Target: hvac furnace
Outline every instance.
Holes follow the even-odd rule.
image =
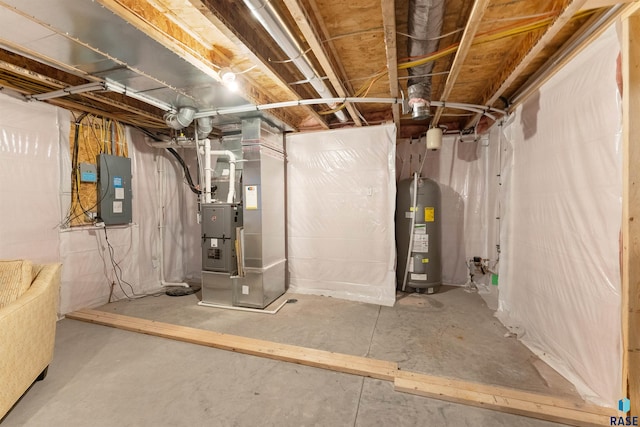
[[[211,188],[215,188],[210,201],[202,205],[202,298],[201,305],[234,306],[263,309],[285,292],[285,159],[283,147],[283,133],[257,118],[242,121],[241,136],[222,138],[222,150],[211,150],[212,157],[218,155],[215,167],[211,169]]]

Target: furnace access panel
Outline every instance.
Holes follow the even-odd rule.
[[[101,154],[98,158],[99,170],[98,215],[106,225],[129,224],[132,220],[131,159],[124,157]]]

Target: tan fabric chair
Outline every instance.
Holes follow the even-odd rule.
[[[32,265],[28,262],[16,261],[21,263],[18,269],[15,261],[0,261],[0,288],[4,289],[11,288],[7,293],[0,290],[0,420],[6,414],[36,379],[44,379],[48,367],[53,357],[61,268],[61,264]],[[30,280],[26,287],[15,281]]]

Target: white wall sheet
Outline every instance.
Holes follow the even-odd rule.
[[[500,320],[523,329],[522,341],[542,358],[573,382],[586,398],[602,405],[613,406],[621,396],[621,333],[619,251],[619,235],[621,223],[621,113],[615,75],[619,45],[615,30],[611,28],[567,65],[522,106],[517,109],[514,119],[505,131],[510,137],[513,161],[508,190],[506,229],[502,232],[504,261],[500,271]]]
[[[164,149],[157,149],[147,146],[141,133],[127,129],[127,136],[129,143],[129,156],[132,161],[133,224],[107,227],[107,236],[113,248],[113,260],[119,267],[113,266],[103,229],[85,228],[75,228],[61,231],[61,259],[63,267],[60,310],[62,314],[84,307],[91,307],[107,303],[112,282],[116,283],[112,300],[124,298],[124,291],[130,296],[141,295],[161,290],[160,281],[160,261],[163,254],[164,281],[171,282],[181,282],[185,277],[197,275],[200,269],[199,257],[194,261],[188,255],[192,250],[192,246],[199,250],[199,233],[195,232],[193,225],[184,222],[187,218],[196,225],[195,196],[183,183],[183,171],[175,159]],[[195,150],[185,150],[181,154],[186,158],[195,157]],[[164,242],[160,238],[160,226],[164,227]],[[195,172],[192,167],[192,175],[195,180]]]
[[[288,251],[290,278],[290,289],[294,292],[329,296],[357,301],[392,306],[395,301],[395,248],[394,233],[395,177],[395,125],[379,126],[287,135],[288,175]]]
[[[77,309],[105,304],[108,300],[111,282],[117,282],[105,238],[104,230],[87,227],[60,230],[59,226],[66,215],[70,201],[71,173],[69,138],[72,117],[68,111],[42,103],[28,103],[0,94],[0,259],[26,258],[38,262],[63,262],[59,313],[64,314]],[[107,233],[121,279],[131,284],[133,289],[123,282],[123,288],[129,295],[146,293],[160,289],[160,247],[159,230],[160,218],[164,215],[165,232],[164,251],[164,271],[166,281],[181,281],[188,276],[198,276],[200,271],[199,228],[196,222],[195,196],[183,185],[183,170],[166,151],[148,148],[141,133],[128,131],[129,150],[132,163],[133,225],[108,227]],[[164,193],[161,204],[159,170],[164,170],[166,177]],[[184,150],[183,154],[187,161],[195,159],[194,150]],[[114,296],[120,299],[124,295],[117,285]]]
[[[57,225],[60,221],[59,177],[60,173],[60,132],[68,134],[69,113],[46,104],[36,103],[28,103],[0,94],[0,259],[10,259],[25,258],[38,262],[56,262],[59,258]]]
[[[467,260],[476,256],[491,260],[490,266],[494,265],[497,259],[496,245],[498,241],[497,224],[497,194],[499,174],[498,159],[500,141],[496,138],[483,137],[474,142],[461,142],[459,136],[447,135],[443,137],[442,148],[437,151],[426,151],[425,139],[401,140],[397,146],[396,168],[398,181],[411,178],[413,173],[421,170],[421,176],[429,178],[437,182],[441,190],[442,228],[442,279],[444,284],[463,285],[469,280],[469,274],[466,264]],[[478,275],[473,280],[481,280]]]

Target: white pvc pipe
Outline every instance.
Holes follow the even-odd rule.
[[[236,174],[236,158],[232,151],[225,151],[229,158],[230,168],[229,186],[229,190],[227,198],[227,203],[232,204],[234,201],[235,196]]]
[[[408,246],[407,259],[405,267],[404,275],[403,279],[402,290],[404,292],[406,288],[409,267],[412,256],[413,243],[415,223],[415,217],[417,213],[417,191],[418,173],[414,171],[414,176],[412,205],[411,210],[412,210],[410,230],[410,238]]]
[[[234,203],[235,196],[236,176],[236,171],[235,173],[237,159],[234,153],[228,150],[211,150],[211,142],[207,137],[204,141],[205,160],[204,161],[205,166],[204,169],[205,180],[204,187],[205,203],[211,203],[212,200],[211,195],[211,177],[213,169],[211,165],[211,155],[226,156],[229,160],[229,189],[227,197],[227,203],[232,204]]]
[[[190,287],[190,285],[184,282],[171,282],[165,281],[164,270],[164,239],[165,217],[164,213],[165,209],[164,201],[165,185],[166,178],[164,168],[160,165],[164,158],[160,155],[159,158],[160,162],[156,161],[158,165],[157,170],[159,175],[160,187],[159,192],[158,219],[159,241],[159,257],[160,283],[161,287],[171,286],[186,287]]]
[[[211,203],[212,199],[211,194],[211,178],[212,174],[211,161],[211,146],[210,139],[206,138],[203,140],[204,144],[204,178],[205,182],[204,191],[204,203]]]
[[[267,310],[261,309],[232,306],[222,305],[209,303],[202,301],[198,301],[197,305],[215,308],[219,308],[240,311],[257,313],[268,314],[275,314],[285,305],[289,302],[289,299],[285,299],[279,306],[272,310]]]

